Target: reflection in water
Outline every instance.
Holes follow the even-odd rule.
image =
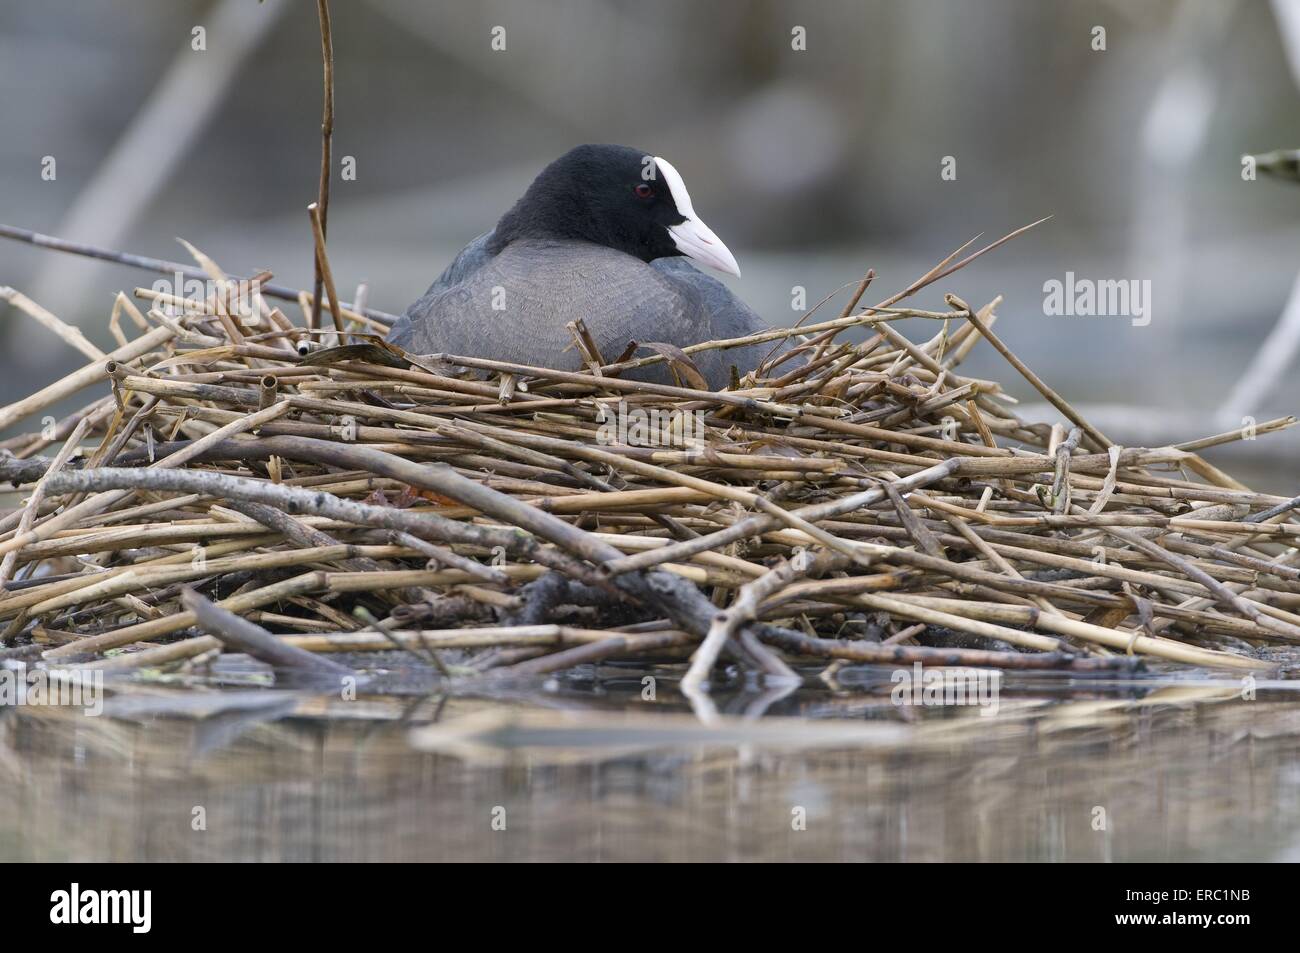
[[[778,701],[761,721],[724,721],[725,736],[700,737],[681,700],[641,701],[639,680],[521,689],[503,720],[501,701],[467,697],[367,697],[351,702],[265,692],[183,693],[191,710],[161,715],[182,693],[132,686],[116,699],[118,718],[90,718],[49,708],[0,711],[0,860],[302,861],[525,860],[1204,860],[1300,858],[1300,705],[1278,688],[1249,703],[1232,698],[1237,686],[1187,682],[1141,690],[1027,680],[1006,686],[998,715],[893,708],[878,676],[834,689],[808,688]],[[744,714],[756,696],[723,698],[723,713]],[[1093,829],[1103,809],[1106,830]]]

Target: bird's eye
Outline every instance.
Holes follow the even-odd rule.
[[[648,198],[653,195],[653,191],[652,187],[645,183],[641,183],[635,186],[634,191],[637,196],[641,198]]]

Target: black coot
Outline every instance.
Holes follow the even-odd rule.
[[[443,352],[562,369],[577,369],[581,364],[566,323],[582,318],[607,361],[615,360],[631,341],[667,343],[682,347],[704,341],[744,336],[768,328],[755,313],[718,281],[696,269],[687,258],[738,277],[740,271],[731,252],[695,212],[681,175],[668,161],[628,147],[612,145],[579,145],[544,169],[495,229],[473,240],[391,330],[388,340],[416,354]],[[743,376],[775,347],[770,343],[696,353],[691,356],[713,389],[727,386],[733,364]],[[671,383],[667,367],[663,363],[629,373],[628,377]]]

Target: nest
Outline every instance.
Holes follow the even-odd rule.
[[[454,679],[533,675],[609,660],[686,663],[685,689],[703,689],[721,662],[783,680],[809,661],[1066,669],[1133,669],[1146,661],[1244,672],[1271,668],[1300,637],[1300,583],[1291,500],[1251,491],[1198,456],[1200,450],[1290,425],[1290,418],[1171,447],[1120,449],[1026,367],[994,331],[996,301],[978,309],[948,295],[949,310],[931,313],[899,303],[962,265],[944,265],[875,307],[858,307],[869,277],[838,318],[806,318],[795,358],[783,355],[719,393],[702,389],[690,352],[791,336],[790,330],[680,350],[655,345],[608,360],[579,323],[571,327],[583,368],[568,372],[453,355],[410,355],[386,344],[373,312],[340,307],[329,332],[306,327],[203,260],[215,291],[186,299],[144,289],[118,296],[110,324],[119,346],[107,355],[15,291],[7,297],[88,356],[85,368],[0,411],[0,425],[41,427],[4,441],[0,471],[24,496],[0,521],[2,655],[121,671],[196,664],[224,652],[252,654],[286,677],[337,677],[397,651]],[[991,345],[1062,414],[1063,425],[1023,422],[998,383],[959,373],[973,347]],[[39,418],[58,401],[106,381],[112,390],[64,419]],[[667,364],[677,384],[654,384],[627,376],[651,363]],[[935,333],[916,343],[894,328],[903,317],[927,321]],[[865,329],[865,341],[841,340],[851,328]]]

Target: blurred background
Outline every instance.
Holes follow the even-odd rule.
[[[1300,404],[1300,360],[1289,358],[1287,333],[1274,331],[1296,281],[1300,186],[1242,172],[1242,155],[1300,146],[1300,17],[1295,0],[1154,0],[1150,3],[920,0],[719,0],[356,0],[333,4],[337,97],[328,247],[342,297],[366,280],[371,306],[400,314],[469,239],[492,226],[542,166],[578,142],[621,142],[670,158],[689,183],[696,208],[737,255],[745,275],[732,286],[771,323],[792,324],[794,288],[805,288],[808,307],[874,267],[870,304],[905,286],[976,233],[989,240],[1049,214],[1052,219],[924,293],[920,305],[940,308],[945,290],[979,305],[1002,293],[998,332],[1037,372],[1124,442],[1150,444],[1216,432],[1294,412]],[[310,0],[14,1],[0,7],[0,222],[155,257],[186,260],[180,235],[238,275],[269,268],[281,283],[309,289],[313,260],[306,208],[317,192],[322,63],[315,5]],[[154,276],[0,240],[0,278],[105,346],[113,292],[151,283]],[[24,314],[0,301],[0,404],[16,399],[86,361]],[[1046,316],[1044,282],[1079,277],[1151,281],[1151,324],[1138,328],[1127,318]],[[1263,487],[1292,486],[1300,438],[1293,430],[1242,446]],[[967,361],[969,375],[997,378],[1029,405],[1036,394],[988,347]],[[837,316],[846,291],[817,315]],[[504,27],[505,50],[493,50],[494,27]],[[945,156],[955,161],[955,179],[941,178]],[[338,175],[350,156],[356,178]]]

